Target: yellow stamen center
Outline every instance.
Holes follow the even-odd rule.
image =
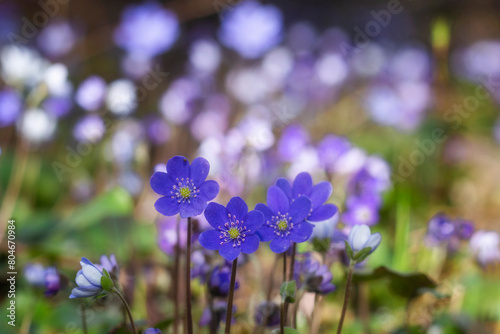
[[[238,238],[240,234],[238,230],[239,229],[234,228],[230,228],[228,232],[229,236],[233,239],[234,239]]]

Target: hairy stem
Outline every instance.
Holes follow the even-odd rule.
[[[234,261],[233,259],[232,267],[230,285],[226,315],[225,330],[225,334],[230,334],[231,327],[232,313],[234,295],[234,291],[236,279],[236,275],[238,258],[237,257]]]
[[[344,320],[348,305],[350,296],[350,290],[351,286],[352,278],[354,263],[351,261],[349,266],[346,287],[345,291],[344,300],[342,311],[337,331],[337,334],[341,333]]]
[[[187,227],[186,258],[186,269],[185,273],[186,277],[185,276],[186,284],[186,318],[187,326],[186,326],[188,334],[193,334],[192,308],[191,301],[191,250],[192,228],[192,224],[191,217],[188,217],[187,221],[188,225]]]
[[[131,324],[132,330],[134,334],[137,334],[137,330],[132,316],[131,311],[128,305],[128,304],[123,296],[117,289],[113,289],[113,291],[121,300],[126,310]]]

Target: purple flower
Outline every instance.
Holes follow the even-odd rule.
[[[278,152],[280,157],[285,161],[294,161],[297,156],[307,145],[310,139],[308,134],[305,128],[299,124],[289,125],[284,131],[278,143]]]
[[[45,289],[46,287],[45,295],[48,296],[54,296],[61,288],[61,282],[59,274],[56,268],[54,267],[50,267],[45,269]]]
[[[270,246],[271,250],[276,253],[284,253],[290,246],[291,242],[301,243],[306,241],[310,238],[314,226],[306,221],[311,211],[312,203],[310,199],[304,196],[299,197],[292,201],[287,196],[284,191],[277,186],[272,186],[268,189],[267,196],[267,205],[261,204],[257,204],[256,209],[263,213],[265,222],[257,232],[257,234],[263,242],[271,241]]]
[[[237,51],[240,55],[246,58],[258,58],[271,48],[280,42],[282,38],[282,30],[283,20],[281,12],[277,7],[270,5],[262,5],[255,1],[244,1],[232,10],[228,12],[222,23],[219,33],[219,37],[222,43],[226,46]]]
[[[95,111],[102,107],[103,105],[106,94],[106,82],[99,76],[94,75],[89,77],[81,83],[76,92],[75,97],[76,102],[79,106],[88,111]]]
[[[25,266],[24,271],[24,275],[26,279],[32,286],[39,287],[44,286],[45,282],[45,268],[40,264],[29,264]]]
[[[379,219],[378,209],[379,205],[378,200],[374,198],[369,198],[359,199],[354,197],[349,199],[346,203],[347,210],[342,213],[342,220],[345,224],[352,225],[373,225],[377,223]]]
[[[28,264],[23,271],[27,281],[33,286],[36,287],[45,287],[45,296],[54,296],[61,288],[61,281],[60,276],[55,267],[49,267],[45,268],[40,264]]]
[[[116,44],[131,53],[141,54],[147,57],[153,57],[170,49],[176,40],[179,34],[179,26],[176,16],[170,11],[162,7],[159,3],[153,2],[143,4],[127,6],[122,15],[120,24],[114,33],[114,40]]]
[[[500,262],[500,250],[499,246],[500,242],[500,236],[498,232],[492,231],[487,231],[481,230],[476,232],[475,232],[470,241],[470,247],[473,252],[477,257],[478,262],[483,266],[485,266],[492,263],[496,263]]]
[[[210,325],[212,321],[214,322],[216,327],[216,331],[217,331],[221,321],[225,321],[226,317],[227,307],[227,302],[218,300],[214,302],[213,309],[213,313],[214,319],[212,319],[212,313],[209,307],[205,308],[200,318],[199,325],[202,327]],[[236,312],[236,306],[233,306],[233,310],[232,314],[234,315]],[[234,316],[231,321],[233,324],[235,321]]]
[[[238,197],[233,197],[229,202],[226,207],[216,203],[210,203],[205,211],[205,216],[210,225],[214,228],[200,234],[199,239],[200,244],[205,248],[211,250],[218,250],[220,255],[228,261],[232,261],[238,257],[241,252],[248,254],[254,253],[258,248],[260,240],[255,232],[264,224],[264,218],[262,213],[256,210],[248,212],[248,206],[242,198]]]
[[[297,261],[294,274],[299,287],[305,287],[306,291],[325,295],[336,290],[335,286],[332,282],[333,276],[326,265],[322,265],[309,254],[305,254],[304,259],[300,261]]]
[[[87,115],[78,121],[73,130],[73,134],[74,138],[80,142],[91,143],[95,144],[100,141],[103,137],[106,130],[106,126],[100,116],[92,114],[91,115]]]
[[[75,280],[78,287],[73,289],[71,294],[69,298],[80,298],[91,297],[99,295],[103,290],[101,283],[101,278],[103,275],[102,271],[97,268],[94,264],[87,259],[83,257],[80,262],[82,269],[78,271],[77,275]]]
[[[20,114],[22,110],[23,104],[21,97],[17,91],[10,89],[4,89],[0,91],[0,127],[8,126],[15,122]]]
[[[207,283],[208,283],[209,292],[210,292],[212,296],[217,297],[227,297],[229,293],[230,286],[231,270],[231,266],[226,263],[221,266],[215,266],[213,270]],[[235,290],[239,289],[239,283],[237,280],[235,283]]]
[[[149,116],[144,122],[145,127],[147,136],[151,142],[156,145],[163,144],[169,140],[170,136],[170,129],[167,122],[163,119],[159,117],[153,116]]]
[[[46,26],[40,33],[37,40],[38,47],[48,56],[52,58],[58,58],[68,53],[74,45],[76,41],[76,36],[74,31],[69,22],[65,21],[56,21]]]
[[[257,305],[254,316],[254,320],[257,325],[260,326],[264,325],[268,327],[272,327],[277,326],[280,322],[280,306],[272,301],[263,301]]]
[[[157,226],[158,234],[158,246],[160,250],[169,255],[173,256],[175,252],[175,247],[178,246],[181,248],[184,248],[186,244],[187,227],[186,224],[179,224],[180,243],[178,243],[177,228],[177,217],[171,216],[173,217],[166,217],[158,222]]]
[[[206,257],[203,251],[199,250],[197,250],[192,253],[192,257],[191,261],[192,265],[191,272],[191,278],[199,278],[201,283],[204,283],[207,278],[209,272],[211,268],[210,264],[207,262]]]
[[[307,219],[308,221],[317,222],[326,220],[334,216],[338,209],[334,204],[324,204],[328,199],[332,192],[332,187],[330,183],[326,181],[321,182],[313,186],[312,176],[309,173],[303,172],[297,175],[292,185],[284,178],[281,178],[276,181],[276,186],[281,189],[291,203],[292,203],[301,197],[307,197],[311,202],[311,209]]]
[[[55,117],[59,118],[65,116],[70,112],[73,105],[71,99],[65,96],[53,96],[46,99],[42,104],[43,108],[50,114]]]
[[[443,241],[448,240],[454,235],[455,231],[455,225],[451,219],[446,215],[442,213],[438,213],[431,218],[428,224],[428,228],[427,235],[430,240],[434,242],[439,242]]]
[[[102,271],[102,269],[107,269],[105,270],[109,272],[107,273],[118,273],[119,271],[119,267],[114,254],[111,254],[109,257],[103,254],[100,258],[101,263],[99,264],[95,264],[95,267]]]
[[[176,156],[167,161],[167,173],[161,172],[155,172],[150,181],[151,186],[154,191],[163,196],[155,202],[155,207],[158,212],[166,216],[172,216],[180,213],[181,218],[186,218],[199,215],[204,211],[207,206],[207,202],[215,198],[219,191],[219,186],[217,182],[212,180],[205,181],[210,169],[210,165],[206,159],[199,157],[193,160],[191,166],[185,157],[180,156]]]
[[[474,226],[473,222],[462,219],[453,219],[442,213],[438,213],[431,218],[428,224],[426,239],[430,245],[436,245],[445,244],[449,251],[453,252],[457,250],[460,245],[460,240],[466,240],[470,239],[474,231]]]
[[[153,328],[149,328],[145,330],[143,334],[162,334],[162,333],[159,329]]]
[[[338,136],[332,135],[326,135],[318,145],[318,152],[322,166],[331,172],[335,170],[335,165],[338,160],[342,154],[346,153],[351,147],[350,142],[346,138]]]

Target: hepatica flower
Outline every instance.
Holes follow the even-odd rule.
[[[289,248],[292,241],[299,243],[307,241],[311,236],[313,229],[313,225],[305,221],[311,210],[312,203],[310,199],[304,196],[298,197],[294,200],[290,201],[286,194],[277,186],[272,186],[268,189],[267,198],[267,205],[261,204],[257,204],[256,209],[264,214],[264,218],[265,222],[257,232],[257,234],[263,242],[271,241],[270,246],[271,250],[276,253],[283,253]]]
[[[371,234],[370,226],[364,225],[355,225],[351,230],[346,243],[346,246],[349,246],[352,253],[347,249],[349,257],[359,263],[363,260],[377,248],[381,241],[381,234],[377,233]],[[367,252],[362,250],[370,248]]]
[[[248,212],[248,206],[242,198],[238,197],[233,197],[229,202],[226,207],[216,203],[209,203],[205,211],[205,216],[210,225],[214,228],[200,234],[199,239],[200,244],[205,248],[211,250],[218,250],[220,255],[228,261],[233,261],[239,256],[241,252],[248,254],[254,253],[258,248],[260,240],[256,232],[264,223],[264,217],[262,213],[256,210]]]
[[[277,179],[276,186],[281,189],[291,203],[292,203],[301,197],[306,197],[311,201],[310,210],[306,220],[314,222],[327,220],[334,216],[338,209],[334,204],[324,204],[330,196],[332,192],[332,187],[330,183],[325,181],[314,185],[310,174],[306,172],[303,172],[297,175],[292,185],[284,178]]]
[[[144,331],[144,334],[162,334],[162,333],[159,329],[153,328],[149,328]]]
[[[71,294],[69,298],[80,298],[96,296],[102,292],[103,288],[101,284],[101,278],[103,275],[102,271],[97,268],[94,264],[87,259],[83,257],[80,262],[82,269],[78,271],[77,275],[75,280],[78,287],[73,289]]]
[[[154,191],[163,196],[155,202],[155,207],[158,212],[166,216],[172,216],[180,213],[181,218],[186,218],[199,215],[204,211],[207,206],[207,202],[215,198],[219,191],[219,186],[217,182],[212,180],[205,181],[211,167],[207,160],[201,157],[194,159],[191,165],[185,157],[180,156],[176,156],[167,161],[167,172],[155,172],[150,181],[151,186]]]

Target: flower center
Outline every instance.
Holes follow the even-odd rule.
[[[292,218],[291,218],[288,213],[284,214],[279,213],[275,216],[271,216],[271,221],[267,221],[267,225],[268,225],[274,229],[274,233],[278,236],[284,237],[290,235],[290,231],[294,228],[294,224],[290,222]]]
[[[219,238],[221,239],[220,245],[222,245],[231,242],[233,243],[233,247],[240,246],[242,242],[244,242],[246,237],[247,229],[244,225],[244,221],[237,220],[236,216],[228,214],[228,221],[222,226],[218,227],[220,234]]]
[[[196,198],[199,191],[192,180],[188,178],[176,178],[176,183],[170,192],[170,196],[172,199],[176,199],[178,203],[182,203],[186,202],[191,203],[192,198]]]
[[[181,188],[180,189],[179,191],[181,196],[186,199],[190,197],[191,193],[191,191],[188,186],[187,188],[186,186]]]
[[[236,239],[240,234],[238,230],[239,229],[237,229],[233,227],[228,230],[228,233],[231,239]]]
[[[287,229],[288,227],[288,222],[285,220],[280,220],[277,224],[277,228],[281,231],[283,231]]]

